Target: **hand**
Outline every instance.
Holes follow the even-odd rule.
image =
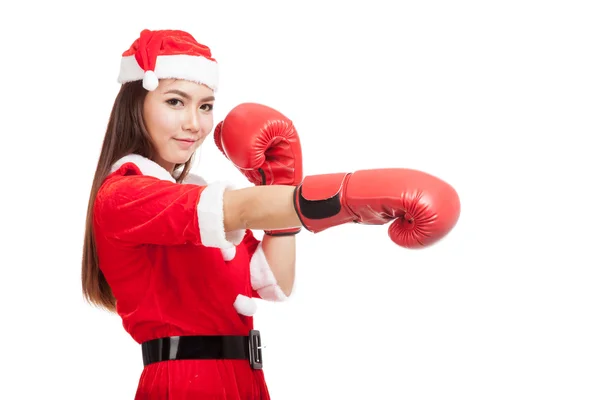
[[[301,183],[303,176],[301,145],[298,134],[292,122],[281,113],[267,106],[254,103],[243,103],[232,109],[224,119],[216,125],[214,133],[215,144],[220,150],[250,182],[256,185],[286,185],[295,186]],[[297,234],[302,229],[298,228],[264,231],[270,235],[284,235]]]
[[[308,176],[296,189],[294,199],[298,216],[306,229],[316,233],[335,226],[351,222],[372,225],[382,225],[393,221],[388,230],[389,235],[394,243],[407,248],[418,248],[431,245],[446,236],[453,228],[457,222],[460,214],[460,201],[457,193],[449,184],[431,175],[416,170],[392,169],[381,169],[363,170],[352,173],[342,173]]]

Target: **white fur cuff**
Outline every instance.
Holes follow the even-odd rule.
[[[287,297],[279,286],[265,257],[261,242],[256,249],[251,259],[250,266],[251,285],[254,290],[256,290],[262,299],[276,301],[283,301],[287,299]]]
[[[203,245],[209,247],[214,247],[222,249],[227,249],[240,244],[246,231],[242,229],[225,233],[224,226],[223,193],[227,189],[231,189],[233,186],[226,182],[216,182],[208,185],[202,192],[197,208],[198,218],[201,240]]]

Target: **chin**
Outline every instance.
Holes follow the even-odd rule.
[[[191,156],[187,157],[173,157],[170,159],[168,161],[173,164],[184,164],[190,160]]]
[[[194,146],[194,148],[185,149],[177,148],[163,149],[167,151],[162,151],[161,157],[165,162],[172,165],[179,164],[184,164],[190,160],[198,148]]]
[[[187,162],[191,159],[194,154],[195,150],[191,151],[179,152],[171,155],[173,156],[169,158],[172,163],[179,164],[183,164]]]

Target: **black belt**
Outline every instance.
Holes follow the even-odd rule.
[[[169,360],[220,359],[243,359],[248,360],[253,369],[262,369],[262,350],[259,330],[251,330],[248,336],[236,336],[232,335],[216,336],[177,336],[161,338],[152,340],[142,343],[142,350],[144,366],[157,362]]]

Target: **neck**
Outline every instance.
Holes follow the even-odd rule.
[[[155,161],[155,162],[163,168],[170,174],[172,175],[174,171],[175,167],[175,164],[162,160],[160,158]]]

